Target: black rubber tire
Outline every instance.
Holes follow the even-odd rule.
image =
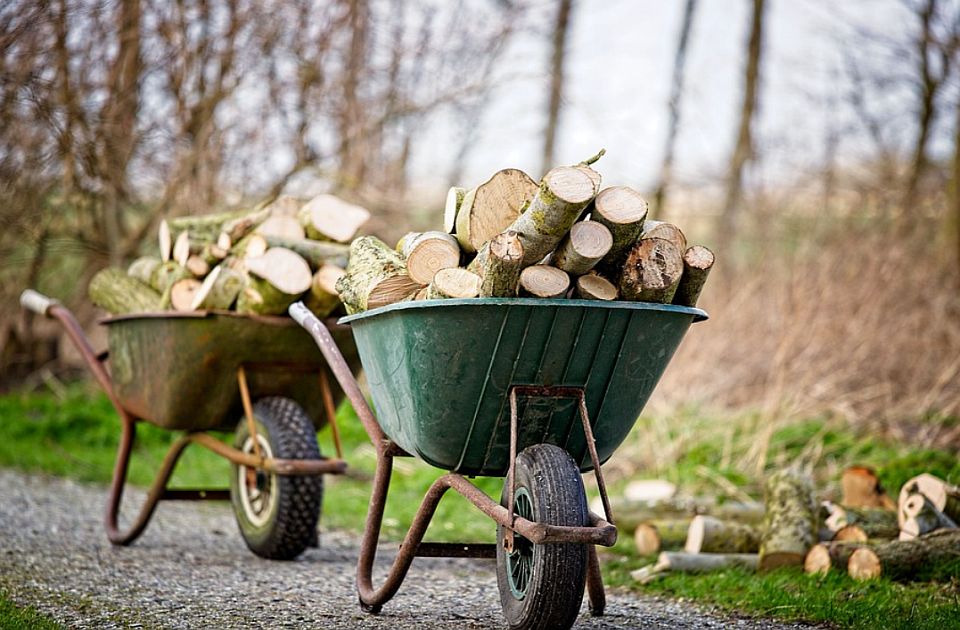
[[[504,527],[497,526],[497,576],[503,613],[511,630],[567,629],[573,625],[579,613],[584,592],[587,568],[587,547],[579,544],[533,544],[515,534],[515,554],[509,558],[503,547]],[[524,492],[532,505],[532,520],[546,524],[572,526],[588,525],[588,511],[582,479],[576,463],[566,451],[554,445],[539,444],[527,448],[518,456],[515,469],[517,498]],[[515,582],[507,573],[521,561],[513,559],[524,552],[529,570],[521,598],[515,594],[511,584]],[[509,489],[505,483],[500,504],[505,505]],[[523,513],[518,504],[514,513]]]
[[[323,494],[323,476],[289,476],[259,473],[258,481],[269,485],[274,491],[268,512],[254,516],[258,523],[248,516],[241,493],[239,476],[241,467],[232,464],[231,477],[231,501],[240,532],[250,550],[260,557],[276,560],[293,560],[315,541]],[[258,435],[265,440],[273,457],[284,459],[317,459],[321,457],[313,424],[300,406],[292,400],[280,397],[268,397],[255,402],[253,409]],[[235,446],[242,450],[249,435],[246,419],[241,418],[235,433]]]

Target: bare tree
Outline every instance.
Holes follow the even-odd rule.
[[[554,162],[556,139],[563,96],[564,80],[564,69],[571,16],[573,8],[573,0],[560,0],[556,16],[551,47],[550,73],[550,90],[547,111],[547,121],[544,133],[544,141],[541,166],[542,173],[550,169]]]

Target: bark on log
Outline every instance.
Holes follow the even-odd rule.
[[[312,269],[317,270],[326,264],[334,265],[342,268],[348,265],[349,245],[344,244],[306,239],[292,239],[276,236],[266,235],[265,239],[269,247],[280,247],[292,250],[300,255],[306,260]]]
[[[523,171],[511,168],[499,171],[481,185],[465,193],[457,209],[455,226],[457,239],[464,252],[475,253],[488,241],[498,234],[506,230],[519,217],[522,207],[531,201],[537,191],[537,184]]]
[[[760,546],[761,533],[759,528],[749,525],[732,521],[724,521],[710,516],[698,515],[690,523],[687,534],[684,550],[689,553],[758,553]]]
[[[167,292],[174,282],[191,276],[189,271],[172,260],[170,260],[156,267],[150,278],[150,285],[156,292],[162,296]]]
[[[451,187],[448,191],[445,203],[443,226],[444,231],[450,234],[455,234],[456,230],[456,219],[467,189],[459,187]]]
[[[427,289],[426,299],[469,298],[478,297],[481,286],[481,280],[479,276],[465,269],[456,267],[443,269],[437,272]]]
[[[686,539],[689,519],[660,519],[639,523],[634,532],[634,539],[637,552],[641,555],[650,555],[658,553],[663,550],[674,550],[682,548]]]
[[[99,307],[114,315],[155,311],[160,309],[160,295],[149,286],[130,276],[121,269],[115,268],[106,268],[94,275],[88,286],[88,294],[92,302]]]
[[[655,566],[655,571],[671,571],[689,573],[698,573],[716,571],[734,568],[739,568],[750,571],[755,571],[758,567],[758,556],[754,554],[722,554],[704,553],[694,554],[683,552],[674,552],[666,551],[661,553]]]
[[[865,580],[882,576],[895,580],[913,577],[923,565],[950,560],[955,561],[960,558],[960,529],[946,529],[905,541],[894,541],[880,545],[860,548],[851,555],[848,564],[848,573],[854,580]]]
[[[683,272],[672,302],[677,305],[695,307],[715,260],[714,254],[708,248],[696,245],[687,249],[683,255]]]
[[[829,514],[824,520],[824,526],[833,532],[837,532],[847,526],[855,525],[859,527],[867,534],[868,538],[894,538],[898,536],[899,530],[896,513],[880,508],[857,508],[842,506],[830,503],[825,503],[825,508]]]
[[[523,247],[518,234],[512,230],[496,235],[489,243],[481,272],[482,281],[479,293],[480,297],[515,297],[517,294],[523,256]]]
[[[895,510],[896,506],[883,488],[876,473],[872,468],[860,465],[847,467],[844,471],[841,478],[842,496],[841,505],[856,508],[881,508],[889,510]]]
[[[608,301],[617,299],[618,293],[617,288],[612,283],[602,276],[598,274],[591,273],[577,278],[575,286],[575,296],[581,299],[592,299]]]
[[[930,474],[924,473],[908,480],[901,489],[898,504],[898,517],[902,526],[904,519],[902,507],[908,496],[914,493],[920,493],[926,496],[936,508],[956,522],[960,522],[960,486],[951,484]]]
[[[620,276],[619,291],[621,298],[625,300],[664,303],[670,303],[675,293],[683,272],[682,251],[668,240],[656,238],[644,238],[635,244],[628,255]]]
[[[682,252],[686,251],[687,247],[687,242],[685,236],[678,226],[666,222],[654,220],[646,220],[643,224],[640,236],[641,239],[650,238],[661,238],[671,242]]]
[[[909,494],[903,504],[902,511],[905,517],[904,524],[900,527],[899,540],[909,540],[932,532],[941,529],[952,529],[957,527],[956,522],[935,507],[931,501],[922,493]]]
[[[607,227],[612,236],[612,245],[610,250],[600,263],[600,269],[614,278],[618,277],[630,249],[639,238],[648,210],[648,204],[638,192],[625,186],[615,186],[600,191],[589,210],[591,218]]]
[[[526,296],[542,298],[559,298],[565,296],[570,286],[570,279],[567,273],[554,267],[546,265],[536,265],[524,268],[520,274],[519,287],[520,296]]]
[[[756,525],[761,524],[765,516],[764,504],[758,503],[728,502],[717,504],[709,499],[687,499],[677,498],[654,502],[642,502],[628,501],[621,497],[613,496],[610,500],[618,528],[626,532],[633,532],[638,524],[646,521],[671,518],[690,519],[699,514],[710,515],[721,519]],[[602,503],[598,500],[591,502],[590,509],[599,514],[603,513]]]
[[[611,233],[605,226],[598,222],[589,220],[576,223],[560,243],[551,258],[551,264],[573,276],[581,276],[587,273],[609,252],[613,242]]]
[[[170,291],[170,305],[173,310],[180,312],[187,312],[193,310],[192,306],[196,294],[201,286],[201,282],[194,278],[188,278],[179,280],[172,285]]]
[[[864,546],[862,543],[833,541],[814,545],[807,554],[804,563],[804,571],[809,574],[827,574],[831,569],[845,571],[850,557],[856,550]]]
[[[185,267],[195,277],[201,279],[205,277],[210,271],[210,265],[201,255],[192,255],[187,259]]]
[[[375,237],[365,236],[354,240],[350,247],[349,260],[345,275],[337,282],[336,288],[349,314],[357,313],[403,300],[411,296],[421,287],[409,277],[403,259],[397,252]]]
[[[817,507],[813,497],[812,479],[808,476],[786,468],[771,475],[766,484],[766,511],[759,554],[759,569],[765,571],[784,566],[801,566],[810,547],[817,541]]]
[[[457,240],[448,233],[439,231],[429,231],[421,233],[409,233],[402,238],[397,249],[404,256],[408,273],[413,280],[422,285],[430,284],[438,270],[459,266],[461,251]]]
[[[200,287],[195,294],[190,310],[229,310],[236,300],[240,292],[246,284],[247,279],[245,275],[225,265],[217,265],[204,279]]]
[[[296,240],[305,238],[305,231],[303,227],[295,216],[271,216],[257,226],[254,232],[266,238],[267,236]]]
[[[371,214],[365,208],[349,203],[333,195],[323,194],[315,197],[305,204],[301,209],[298,217],[306,232],[308,238],[320,240],[330,240],[344,243],[350,241],[355,235],[361,226],[369,220]]]
[[[127,274],[145,284],[149,285],[154,272],[162,264],[159,258],[151,256],[144,256],[133,261],[127,269]]]
[[[324,318],[330,315],[340,304],[340,299],[336,289],[336,284],[342,276],[346,273],[344,269],[333,265],[323,265],[313,276],[309,293],[304,303],[318,318]]]
[[[245,314],[276,315],[284,314],[288,306],[298,299],[311,287],[312,274],[306,261],[293,251],[283,248],[270,248],[262,257],[245,259],[245,264],[249,274],[249,281],[237,297],[237,312]]]

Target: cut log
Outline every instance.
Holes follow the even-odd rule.
[[[851,554],[848,565],[848,573],[854,580],[865,580],[883,576],[894,580],[911,578],[925,565],[946,561],[960,561],[960,529],[944,529],[906,541],[894,541],[879,545],[859,548]]]
[[[205,244],[202,249],[199,255],[206,263],[212,267],[218,264],[227,257],[229,250],[221,248],[218,244]]]
[[[634,532],[634,542],[639,555],[650,555],[658,553],[663,550],[673,550],[682,548],[686,538],[689,520],[685,519],[663,519],[644,522],[638,525]]]
[[[115,268],[106,268],[94,275],[88,287],[88,294],[92,302],[97,306],[114,315],[155,311],[159,309],[160,301],[160,295],[149,286],[130,276],[121,269]]]
[[[282,247],[294,251],[303,257],[314,270],[319,270],[324,264],[331,264],[342,268],[346,267],[348,261],[349,245],[308,239],[291,239],[267,235],[265,239],[269,247]]]
[[[481,285],[481,280],[479,276],[465,269],[455,267],[443,269],[437,272],[427,289],[426,299],[467,298],[478,297]]]
[[[696,245],[687,249],[683,255],[683,272],[675,294],[673,298],[673,304],[684,306],[695,307],[715,260],[714,254],[704,246]]]
[[[284,239],[305,239],[305,231],[303,227],[295,216],[271,216],[257,226],[254,232],[264,237],[276,237]]]
[[[308,200],[289,195],[280,195],[265,208],[269,210],[269,217],[287,217],[296,219],[299,211]]]
[[[575,296],[582,299],[591,299],[609,301],[617,299],[618,295],[617,288],[608,280],[599,274],[591,273],[577,278],[575,285]]]
[[[151,256],[144,256],[133,261],[127,269],[127,274],[145,284],[149,285],[154,272],[160,266],[161,262],[159,258]]]
[[[813,497],[813,483],[809,476],[790,469],[786,469],[777,472],[770,476],[765,486],[766,508],[759,554],[759,569],[765,571],[785,566],[801,566],[808,551],[817,540],[817,507]]]
[[[813,546],[807,554],[804,563],[804,571],[809,574],[827,574],[831,569],[835,570],[846,571],[850,556],[858,549],[865,546],[861,543],[853,542],[835,542],[819,543]]]
[[[681,252],[685,252],[687,248],[687,243],[686,238],[682,231],[676,225],[662,221],[650,220],[645,220],[641,229],[640,238],[661,238],[669,241],[675,245]]]
[[[310,288],[313,276],[307,263],[303,258],[291,250],[283,248],[270,248],[262,257],[244,259],[250,277],[247,284],[240,293],[237,299],[237,312],[245,314],[274,315],[283,315],[291,304]]]
[[[756,502],[749,503],[734,501],[730,501],[719,504],[709,498],[690,499],[677,497],[670,499],[651,503],[647,502],[628,501],[621,497],[613,496],[610,500],[618,527],[627,532],[633,532],[638,524],[651,520],[675,518],[691,519],[698,514],[707,514],[721,519],[756,525],[761,524],[766,513],[763,504]],[[598,514],[603,514],[602,502],[597,499],[590,503],[591,510]]]
[[[225,265],[217,265],[205,278],[195,294],[190,310],[229,310],[246,283],[245,275]]]
[[[445,203],[443,226],[444,231],[450,234],[454,234],[456,230],[456,219],[467,189],[459,187],[451,187],[448,191]]]
[[[322,318],[329,316],[340,304],[340,299],[336,289],[336,282],[346,273],[344,269],[333,265],[323,265],[313,276],[311,286],[305,304],[317,317]]]
[[[513,297],[517,295],[523,257],[523,247],[518,234],[513,231],[507,231],[495,236],[486,247],[486,255],[483,259],[483,266],[480,273],[482,280],[479,297]]]
[[[250,211],[244,211],[225,215],[227,218],[220,224],[219,229],[212,230],[215,236],[205,237],[201,240],[213,240],[213,238],[219,238],[220,233],[225,233],[229,238],[232,243],[236,243],[252,232],[258,226],[267,219],[271,215],[271,211],[270,207],[263,207]]]
[[[170,260],[156,267],[150,279],[150,285],[156,292],[162,296],[169,290],[173,283],[179,280],[191,277],[190,271],[178,264],[174,260]]]
[[[760,528],[732,521],[724,521],[711,516],[697,515],[690,523],[687,533],[684,550],[689,553],[755,553],[759,551],[761,535]]]
[[[656,503],[670,500],[676,496],[677,492],[677,485],[667,480],[659,479],[636,479],[629,482],[624,489],[623,494],[624,498],[629,501],[636,502]]]
[[[920,493],[926,496],[937,510],[942,512],[956,522],[960,522],[960,486],[951,484],[933,475],[925,473],[907,480],[901,489],[898,504],[901,508],[897,510],[901,525],[904,520],[902,506],[910,494]]]
[[[210,265],[201,255],[192,255],[187,259],[185,267],[194,277],[202,279],[210,272]]]
[[[895,510],[896,506],[884,490],[874,469],[866,466],[857,465],[846,468],[841,476],[842,497],[841,502],[843,506],[855,508],[881,508],[889,510]]]
[[[575,167],[588,176],[592,182],[594,188],[593,195],[596,196],[600,189],[602,178],[599,172],[593,169],[592,165],[598,161],[606,153],[606,149],[601,149],[597,154],[577,164]]]
[[[409,277],[403,258],[397,252],[375,237],[365,236],[354,240],[350,246],[349,261],[345,274],[337,283],[337,290],[349,314],[356,313],[404,300],[419,290],[420,286]]]
[[[511,168],[496,172],[486,182],[464,194],[457,211],[455,224],[456,236],[464,252],[475,253],[488,241],[498,234],[506,230],[520,215],[522,207],[531,201],[537,191],[537,184],[523,171]],[[451,200],[448,193],[448,207]]]
[[[644,238],[635,244],[628,255],[620,276],[619,291],[621,298],[625,300],[664,303],[670,303],[675,293],[683,272],[682,251],[668,240],[657,238]]]
[[[227,252],[231,249],[232,245],[232,240],[230,236],[225,232],[221,232],[218,236],[215,244],[221,251]]]
[[[862,529],[870,539],[877,538],[883,539],[897,537],[899,530],[896,513],[880,508],[856,508],[840,506],[825,501],[824,508],[829,514],[824,520],[824,526],[835,533],[847,526],[856,525]]]
[[[423,287],[415,293],[413,299],[416,300],[425,300],[429,298],[427,297],[429,286]]]
[[[743,569],[749,571],[755,571],[758,567],[758,556],[754,554],[720,554],[706,553],[694,554],[683,552],[674,552],[666,551],[661,553],[655,566],[656,571],[669,571],[689,573],[699,573],[717,571],[735,568]]]
[[[196,294],[201,286],[201,281],[194,278],[188,278],[179,280],[172,285],[170,291],[170,304],[173,310],[181,312],[193,311],[192,305]]]
[[[178,235],[173,246],[172,255],[173,260],[183,267],[185,267],[190,255],[190,239],[188,231],[181,231]]]
[[[609,251],[612,245],[612,237],[610,232],[605,226],[598,222],[589,220],[576,223],[560,243],[551,258],[551,264],[573,276],[582,276],[591,270]]]
[[[638,192],[625,186],[615,186],[600,191],[589,210],[592,220],[601,223],[612,233],[612,247],[600,264],[600,268],[614,278],[618,277],[629,250],[638,239],[648,211],[648,204]]]
[[[158,231],[158,240],[160,256],[162,262],[167,262],[171,259],[172,247],[172,240],[170,228],[168,222],[165,220],[161,220]]]
[[[370,212],[363,207],[349,203],[333,195],[327,194],[322,194],[313,198],[301,208],[298,217],[309,238],[321,240],[330,240],[344,243],[351,241],[361,226],[369,220]]]
[[[916,493],[908,495],[901,508],[905,518],[904,522],[900,529],[899,540],[909,540],[927,534],[940,529],[950,529],[958,527],[956,522],[935,507],[933,503],[923,494]]]
[[[257,258],[261,257],[265,254],[269,247],[267,241],[262,235],[255,233],[250,233],[235,244],[230,253],[239,258]]]
[[[559,298],[565,296],[570,286],[570,279],[567,273],[554,267],[546,265],[533,265],[522,270],[519,281],[519,295],[542,298]]]
[[[847,525],[836,531],[832,538],[833,541],[844,542],[859,542],[864,543],[868,542],[870,538],[864,529],[858,525]]]
[[[460,247],[456,239],[446,232],[434,231],[419,233],[410,233],[401,239],[398,249],[403,255],[406,260],[407,272],[414,281],[423,285],[429,284],[433,279],[436,273],[442,269],[457,267],[460,261]]]

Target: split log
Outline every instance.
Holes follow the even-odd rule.
[[[360,206],[349,203],[333,195],[327,194],[322,194],[313,198],[301,208],[298,217],[305,230],[308,237],[312,239],[342,242],[348,242],[353,238],[361,226],[369,220],[370,216],[369,211]]]
[[[592,299],[608,301],[615,300],[618,296],[617,288],[603,276],[593,273],[578,277],[575,284],[575,296],[581,299]]]
[[[210,271],[210,265],[201,255],[190,255],[187,260],[185,266],[192,275],[197,278],[204,278]]]
[[[724,521],[711,516],[697,515],[690,523],[687,533],[684,550],[689,553],[755,553],[759,551],[761,535],[760,529],[753,526],[732,521]]]
[[[685,519],[663,519],[639,523],[634,532],[634,539],[638,555],[651,555],[667,549],[673,550],[682,548],[687,535],[689,520]]]
[[[567,273],[554,267],[546,265],[533,265],[522,270],[519,281],[519,292],[521,296],[526,296],[542,298],[559,298],[565,296],[570,286],[570,279]]]
[[[304,304],[320,319],[328,316],[340,305],[340,299],[336,289],[336,283],[346,272],[342,268],[332,265],[324,265],[313,275],[310,290]]]
[[[150,286],[162,296],[167,293],[172,284],[179,280],[192,277],[189,271],[174,261],[170,260],[156,267],[150,279]]]
[[[237,298],[246,283],[246,276],[226,265],[218,265],[206,276],[195,294],[190,310],[229,310]]]
[[[149,285],[153,274],[162,262],[159,258],[151,256],[144,256],[133,261],[127,269],[127,274],[145,284]]]
[[[670,241],[658,238],[644,238],[635,244],[628,254],[620,276],[619,293],[624,300],[664,303],[670,303],[675,293],[683,272],[682,251]]]
[[[413,281],[408,274],[403,259],[397,252],[375,237],[365,236],[354,240],[350,246],[349,261],[345,274],[337,283],[336,287],[349,315],[400,301],[407,298],[420,289],[420,285]]]
[[[874,469],[866,466],[857,465],[846,468],[843,473],[841,479],[842,496],[841,505],[856,508],[881,508],[889,510],[895,510],[896,506],[884,490]]]
[[[518,234],[513,231],[507,231],[497,235],[488,243],[480,275],[482,279],[479,297],[515,297],[517,294],[523,256],[523,247]]]
[[[174,261],[181,266],[185,267],[190,255],[190,239],[188,231],[181,231],[178,235],[174,243],[172,251],[172,257]]]
[[[251,233],[246,236],[236,243],[231,250],[231,254],[239,258],[258,258],[263,256],[269,248],[267,241],[262,235],[255,233]]]
[[[475,253],[488,241],[498,234],[506,230],[520,215],[522,207],[531,201],[538,189],[537,185],[525,172],[511,168],[496,172],[486,182],[464,194],[457,210],[455,223],[456,237],[464,252]],[[451,200],[448,193],[448,207]]]
[[[743,569],[749,571],[755,571],[758,567],[758,556],[754,554],[724,554],[704,553],[694,554],[683,552],[674,552],[666,551],[661,553],[655,566],[655,571],[671,571],[689,573],[699,573],[717,571],[735,568]]]
[[[807,554],[804,561],[804,571],[809,574],[827,574],[831,569],[845,571],[847,567],[850,556],[864,545],[857,542],[835,541],[826,543],[819,543],[813,546]]]
[[[801,566],[808,551],[817,540],[817,508],[813,496],[813,483],[809,476],[790,469],[786,469],[777,472],[770,476],[766,484],[766,514],[764,521],[759,556],[759,569],[765,571],[785,566]]]
[[[308,239],[292,239],[276,236],[266,235],[265,239],[269,247],[280,247],[292,250],[302,256],[315,271],[327,263],[340,267],[346,267],[348,261],[349,245]]]
[[[165,220],[161,220],[158,231],[158,242],[160,254],[162,262],[168,262],[171,258],[172,242],[171,231],[168,222]]]
[[[609,252],[613,242],[610,231],[599,222],[589,220],[576,223],[560,243],[551,258],[551,264],[573,276],[582,276],[588,272]]]
[[[675,294],[672,303],[677,305],[695,307],[710,272],[715,261],[715,255],[704,246],[696,245],[687,249],[683,255],[683,272]]]
[[[651,238],[661,238],[669,241],[675,245],[681,252],[685,252],[687,248],[687,243],[686,238],[680,228],[673,224],[661,221],[653,220],[645,220],[642,227],[640,235],[640,239]]]
[[[624,186],[615,186],[600,191],[590,208],[591,220],[601,223],[612,233],[612,247],[600,264],[600,268],[613,277],[617,277],[630,249],[639,238],[648,210],[648,204],[639,192]]]
[[[264,237],[271,236],[286,239],[304,239],[306,235],[303,227],[295,216],[271,216],[257,226],[254,232]]]
[[[553,169],[544,176],[536,193],[523,213],[508,228],[519,233],[524,250],[523,266],[535,265],[551,252],[572,227],[594,196],[595,192],[593,181],[587,174],[575,167],[559,167]]]
[[[194,278],[188,278],[179,280],[172,285],[170,291],[170,304],[173,310],[181,312],[193,311],[192,305],[196,294],[201,286],[201,281]]]
[[[436,273],[442,269],[459,266],[461,253],[459,244],[456,239],[446,232],[434,231],[420,233],[409,233],[402,238],[397,249],[404,256],[408,273],[413,280],[422,285],[427,285],[432,281]]]
[[[904,522],[900,529],[899,540],[909,540],[932,532],[941,529],[954,529],[958,526],[951,518],[936,508],[932,502],[923,494],[915,493],[908,496],[901,509],[905,518]]]
[[[448,191],[445,203],[443,226],[444,231],[450,234],[454,234],[456,230],[456,219],[466,193],[466,189],[461,187],[451,187]]]
[[[946,529],[905,541],[892,541],[884,544],[857,549],[850,557],[848,565],[848,573],[854,580],[865,580],[883,576],[892,579],[903,579],[912,577],[925,565],[948,561],[960,561],[960,529]]]
[[[901,509],[910,494],[921,493],[929,499],[936,509],[942,512],[956,522],[960,522],[960,486],[954,485],[932,475],[925,473],[909,479],[901,489],[898,504],[898,515],[901,525],[905,519]]]
[[[835,533],[848,526],[857,525],[870,539],[879,538],[896,538],[899,532],[896,514],[888,510],[877,508],[856,508],[836,505],[825,501],[823,505],[828,515],[823,521],[825,527]]]
[[[155,311],[160,308],[160,295],[149,286],[130,276],[121,269],[115,268],[106,268],[94,275],[88,286],[88,294],[92,302],[99,307],[114,315]]]
[[[237,312],[245,314],[274,315],[281,315],[285,313],[288,306],[298,299],[311,287],[312,274],[306,261],[293,251],[283,248],[270,248],[262,257],[244,259],[249,275],[247,286],[242,289],[237,299]]]
[[[467,298],[478,297],[481,286],[481,280],[479,276],[466,269],[454,267],[439,270],[435,275],[426,292],[426,299]]]

